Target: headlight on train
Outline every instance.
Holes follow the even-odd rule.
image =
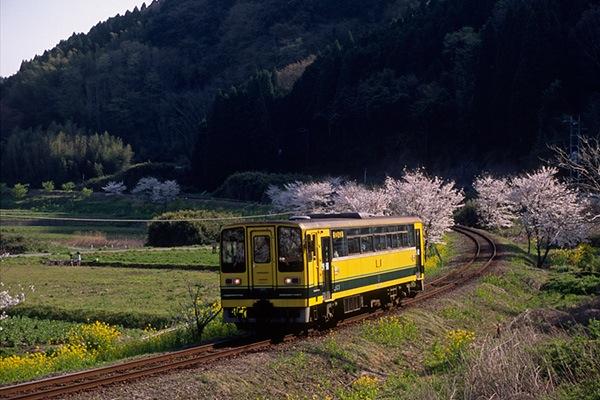
[[[289,285],[290,284],[297,284],[299,283],[299,279],[297,278],[289,278],[289,277],[284,279],[284,283]]]
[[[235,285],[239,285],[241,284],[241,280],[240,278],[237,278],[233,279],[233,284]]]

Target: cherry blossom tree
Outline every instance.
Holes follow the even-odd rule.
[[[531,252],[531,240],[535,243],[538,267],[543,266],[551,247],[557,247],[572,246],[586,239],[589,232],[589,225],[586,219],[586,211],[587,201],[579,195],[577,191],[557,179],[558,170],[554,168],[543,167],[538,170],[513,179],[511,183],[511,199],[514,203],[517,217],[527,233],[528,239],[528,251]]]
[[[155,186],[154,186],[151,198],[152,202],[163,203],[168,203],[174,200],[178,196],[180,192],[180,188],[178,184],[175,180],[168,180]]]
[[[169,180],[162,182],[156,178],[152,177],[144,177],[139,180],[135,187],[131,192],[133,194],[139,195],[148,200],[157,203],[167,203],[174,200],[180,193],[180,187],[175,180]]]
[[[102,187],[102,190],[108,194],[113,195],[121,195],[126,190],[126,186],[124,185],[122,181],[118,182],[113,181],[109,181],[108,184]]]
[[[353,181],[349,181],[337,187],[333,196],[333,209],[337,212],[361,212],[376,215],[383,215],[388,207],[389,201],[389,197],[386,191],[382,188],[376,188],[370,189],[364,186],[360,185]]]
[[[16,294],[10,294],[9,290],[5,289],[4,284],[0,281],[0,320],[5,319],[7,316],[6,311],[10,308],[15,306],[24,301],[25,297],[25,293],[23,292]]]
[[[297,181],[284,185],[283,189],[273,185],[269,186],[266,192],[272,202],[274,209],[282,211],[291,211],[304,213],[319,212],[329,212],[333,211],[334,197],[334,193],[341,183],[340,178],[331,178],[321,182],[303,182]]]
[[[156,187],[160,185],[161,183],[157,178],[153,177],[142,177],[131,191],[132,194],[135,194],[151,200]]]
[[[512,190],[508,180],[504,178],[494,178],[488,175],[484,175],[476,178],[473,185],[478,195],[475,201],[476,212],[484,226],[492,228],[504,228],[511,227],[516,216],[514,210],[515,206],[511,196]]]
[[[445,182],[439,177],[430,178],[421,170],[406,172],[402,179],[387,178],[384,187],[367,188],[353,181],[343,183],[339,177],[320,182],[305,183],[297,182],[287,184],[282,188],[270,186],[267,193],[276,209],[282,211],[309,212],[363,212],[375,215],[413,215],[422,219],[428,244],[441,242],[444,234],[454,224],[453,212],[461,206],[464,196],[462,192],[454,187],[454,182]]]
[[[385,183],[385,188],[390,200],[387,213],[402,215],[413,215],[418,217],[422,220],[427,244],[433,244],[442,242],[444,233],[448,232],[454,224],[453,212],[461,207],[464,197],[462,190],[457,189],[453,181],[446,182],[438,177],[429,177],[422,169],[411,171],[405,171],[404,176],[398,180],[387,176]]]

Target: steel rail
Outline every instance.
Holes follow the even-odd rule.
[[[476,262],[479,257],[481,253],[481,245],[473,235],[462,230],[460,226],[456,226],[451,229],[466,236],[475,244],[475,253],[471,260],[460,268],[452,271],[430,282],[426,283],[426,286],[430,287],[434,287],[439,286],[441,282],[447,281],[457,275],[462,273],[468,269]]]
[[[152,356],[118,364],[70,374],[0,388],[0,398],[21,399],[44,399],[73,393],[115,383],[127,381],[175,369],[188,367],[270,347],[274,344],[271,339],[258,339],[250,337],[242,337],[207,344],[156,356]],[[476,230],[456,225],[454,230],[470,238],[475,244],[475,255],[466,265],[433,281],[427,286],[432,288],[412,298],[401,301],[401,307],[412,306],[444,293],[481,275],[489,268],[497,253],[495,243],[486,235]],[[389,312],[379,308],[374,312],[352,316],[340,322],[340,327],[368,319],[373,319]],[[489,257],[479,269],[471,268],[481,256],[482,247],[478,238],[482,238],[490,246]],[[285,335],[283,342],[297,339],[296,335]]]

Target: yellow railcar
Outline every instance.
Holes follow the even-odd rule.
[[[224,227],[221,233],[221,270],[220,279],[221,299],[225,321],[243,325],[304,325],[334,321],[367,308],[398,302],[401,297],[423,290],[424,242],[422,222],[416,217],[366,217],[357,213],[293,217],[287,221],[266,221],[235,224]]]

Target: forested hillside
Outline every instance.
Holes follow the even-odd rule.
[[[310,0],[161,0],[98,24],[86,34],[73,35],[43,55],[23,64],[17,74],[4,80],[1,85],[2,125],[0,138],[3,142],[15,128],[46,127],[53,121],[63,123],[70,120],[95,132],[107,131],[132,145],[140,160],[154,159],[171,160],[189,156],[200,126],[218,88],[227,89],[261,69],[281,69],[316,54],[322,46],[351,31],[358,34],[401,14],[411,0],[376,0],[367,5],[357,0],[332,1]],[[290,68],[282,73],[288,78],[299,70]]]
[[[588,134],[598,135],[600,124],[600,9],[596,2],[557,0],[442,0],[424,2],[412,12],[390,25],[384,25],[363,36],[348,36],[330,45],[306,71],[289,94],[280,94],[271,73],[262,71],[243,85],[218,95],[197,147],[196,168],[202,183],[215,184],[232,171],[254,168],[361,176],[366,168],[370,173],[397,172],[405,165],[423,165],[440,170],[467,168],[471,174],[483,169],[503,168],[516,169],[538,164],[549,144],[568,142],[568,130],[563,121],[565,114],[580,114]],[[219,162],[232,153],[227,163]]]
[[[564,114],[580,114],[588,135],[598,135],[600,124],[600,1],[585,0],[375,0],[367,3],[355,0],[295,0],[284,2],[273,0],[161,0],[96,25],[88,34],[74,35],[46,53],[23,65],[17,74],[0,82],[1,125],[0,138],[4,152],[21,137],[43,136],[53,122],[64,126],[72,122],[87,132],[107,132],[132,146],[136,161],[191,161],[197,186],[211,190],[235,171],[257,170],[352,175],[394,173],[405,165],[423,165],[440,170],[467,168],[473,173],[481,169],[526,167],[538,163],[548,144],[568,141]],[[2,172],[2,180],[15,181],[18,171]]]

